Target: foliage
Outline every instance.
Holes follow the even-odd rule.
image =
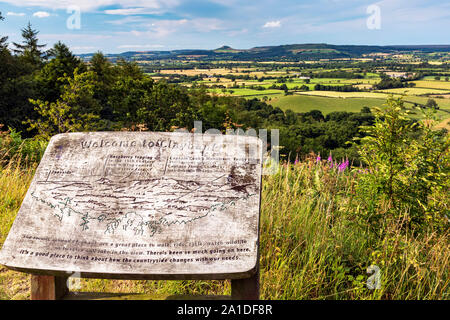
[[[28,139],[23,139],[20,133],[17,132],[13,129],[6,131],[0,131],[0,169],[7,166],[12,163],[20,163],[24,165],[33,167],[37,165],[42,157],[47,145],[46,141],[37,137]],[[0,129],[3,127],[0,124]]]
[[[2,37],[1,35],[0,38],[0,51],[2,51],[6,49],[7,48],[7,44],[6,42],[8,38],[7,36]],[[2,14],[0,10],[0,21],[4,20],[4,16],[3,18]]]
[[[61,95],[65,85],[69,84],[69,79],[74,77],[73,76],[75,69],[78,68],[78,72],[85,72],[87,68],[82,63],[69,49],[66,45],[58,41],[54,46],[54,47],[47,51],[47,57],[52,59],[42,67],[36,76],[37,84],[39,88],[39,96],[44,101],[55,102]]]
[[[449,147],[450,143],[449,136],[440,131],[433,130],[434,122],[429,118],[420,122],[411,121],[408,116],[403,110],[403,102],[399,99],[390,98],[385,109],[375,109],[375,122],[373,126],[365,126],[361,128],[367,136],[361,139],[359,150],[361,160],[368,169],[369,173],[361,177],[357,194],[365,205],[360,210],[372,228],[381,234],[386,231],[385,227],[391,220],[397,222],[402,230],[413,230],[418,232],[429,228],[437,231],[441,231],[448,227],[449,216],[448,201],[436,195],[449,188],[449,178],[450,160]]]
[[[383,77],[379,83],[375,85],[374,88],[380,90],[387,89],[397,88],[412,87],[416,85],[412,82],[401,81],[403,80],[401,79],[392,79],[388,77]]]
[[[82,73],[78,73],[78,69],[75,69],[73,79],[68,79],[69,84],[65,85],[60,99],[55,102],[51,102],[38,100],[30,100],[39,115],[38,119],[29,119],[30,128],[38,131],[39,135],[49,140],[52,135],[60,133],[81,131],[98,130],[100,127],[99,115],[100,109],[98,102],[93,99],[95,78],[96,75],[91,71]]]
[[[43,44],[38,44],[38,40],[37,35],[40,32],[31,28],[31,23],[29,22],[26,28],[21,29],[23,39],[22,44],[17,43],[13,42],[15,49],[13,49],[14,53],[18,54],[24,62],[28,63],[33,66],[39,66],[42,62],[43,57],[44,58],[45,54],[41,49],[47,45]]]

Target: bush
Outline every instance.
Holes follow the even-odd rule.
[[[22,164],[27,166],[29,165],[33,166],[38,164],[42,157],[47,146],[48,142],[42,138],[34,137],[36,138],[23,139],[20,132],[16,132],[13,128],[7,131],[0,131],[0,168],[4,167],[13,162]]]
[[[449,223],[448,199],[442,198],[439,194],[450,186],[448,177],[450,165],[449,147],[450,143],[449,136],[440,131],[433,130],[434,122],[430,115],[426,113],[426,119],[419,122],[412,121],[404,110],[402,99],[389,98],[386,109],[375,109],[375,125],[361,128],[367,136],[360,139],[359,153],[363,164],[367,166],[368,174],[360,176],[357,194],[364,206],[359,213],[370,225],[372,230],[380,234],[385,233],[388,225],[395,223],[404,231],[410,230],[417,234],[429,228],[438,231],[446,230]]]

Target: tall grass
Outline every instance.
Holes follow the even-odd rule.
[[[5,240],[14,220],[21,203],[26,193],[33,176],[34,171],[34,167],[24,167],[19,158],[17,163],[11,162],[3,168],[0,165],[0,245],[3,245]],[[0,265],[0,299],[25,299],[29,297],[29,275],[11,271]]]
[[[402,232],[393,221],[383,239],[356,220],[355,212],[359,209],[353,198],[358,177],[362,174],[358,168],[340,171],[332,168],[325,162],[317,163],[313,158],[300,163],[282,166],[278,174],[266,177],[263,188],[261,239],[262,293],[263,297],[270,299],[448,299],[449,285],[449,231],[440,234],[429,232],[414,237]],[[381,289],[371,290],[367,286],[368,275],[367,268],[372,265],[377,265],[381,272]]]
[[[260,259],[261,275],[261,299],[448,299],[449,289],[449,232],[437,233],[431,231],[415,236],[402,232],[393,221],[388,227],[385,238],[375,235],[357,219],[358,204],[355,199],[355,188],[362,171],[357,168],[339,170],[326,161],[318,161],[313,156],[295,164],[282,164],[276,174],[264,177],[262,187]],[[146,293],[146,298],[159,299],[172,295],[187,294],[220,295],[230,295],[230,285],[228,281],[139,281],[83,279],[81,291],[133,293]],[[34,167],[24,166],[19,162],[11,162],[0,171],[0,246],[5,239],[34,173]],[[0,299],[23,299],[29,297],[29,276],[0,268]],[[366,272],[369,265],[377,265],[381,272],[381,289],[368,289],[366,282],[371,275]]]

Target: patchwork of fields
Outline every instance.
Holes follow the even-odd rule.
[[[292,69],[289,64],[277,63],[273,68],[253,67],[219,67],[192,69],[163,69],[157,74],[152,74],[156,80],[162,77],[197,76],[197,81],[188,81],[181,83],[188,87],[201,85],[206,87],[211,94],[236,96],[248,99],[259,99],[283,110],[290,109],[295,112],[307,112],[313,110],[319,110],[324,114],[336,111],[358,112],[364,107],[371,107],[382,106],[390,95],[403,98],[406,107],[410,108],[421,105],[425,105],[430,99],[434,99],[439,109],[438,116],[444,120],[450,117],[450,83],[444,76],[438,80],[434,77],[426,76],[419,80],[410,81],[412,87],[375,90],[374,85],[380,82],[380,75],[375,72],[360,72],[352,67],[336,69],[314,69],[311,77],[304,76]],[[319,72],[338,72],[354,73],[358,78],[348,78],[314,77]],[[326,90],[316,90],[318,84],[331,87]],[[346,91],[344,87],[352,86],[360,91]]]

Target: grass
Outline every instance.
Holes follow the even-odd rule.
[[[414,84],[415,82],[417,88],[430,88],[437,89],[450,90],[450,81],[414,81]]]
[[[320,110],[324,115],[335,111],[358,112],[365,106],[370,107],[381,106],[385,101],[384,99],[370,98],[353,98],[343,99],[339,98],[305,95],[299,95],[284,96],[272,99],[271,103],[274,107],[278,107],[284,110],[290,109],[295,112],[307,112],[313,110]]]
[[[283,93],[283,91],[281,90],[257,90],[242,88],[230,88],[224,93],[227,95],[237,96],[241,97],[252,96],[258,96],[271,95]],[[210,91],[220,95],[220,94],[224,94],[221,89],[210,89]],[[229,89],[233,91],[233,93],[230,93]]]
[[[19,207],[25,195],[33,176],[34,168],[23,169],[19,166],[9,167],[0,171],[0,243],[3,244],[11,227]],[[25,299],[29,298],[29,275],[12,271],[0,265],[0,299]]]
[[[416,95],[435,94],[447,94],[450,92],[447,90],[438,89],[430,88],[420,88],[415,87],[411,88],[398,88],[392,89],[382,90],[382,92],[398,94]]]
[[[281,165],[276,175],[264,176],[262,187],[260,259],[261,269],[261,299],[448,299],[449,289],[449,234],[438,235],[431,233],[415,238],[395,233],[388,243],[377,242],[368,231],[355,225],[350,204],[358,177],[358,169],[339,172],[329,168],[326,162],[318,164],[311,158],[293,165],[289,164]],[[206,295],[230,295],[230,285],[229,281],[142,281],[82,279],[80,292],[147,293],[147,298],[160,299],[173,295],[199,294]],[[0,171],[0,246],[5,239],[34,173],[34,167],[22,168],[18,166],[9,166]],[[29,275],[0,268],[0,299],[29,299]],[[382,272],[382,287],[378,290],[369,290],[365,284],[369,276],[365,270],[372,264],[378,264]]]
[[[421,80],[430,81],[438,81],[436,80],[435,80],[435,76],[426,76],[421,79]],[[443,72],[447,75],[441,76],[441,80],[439,81],[444,81],[445,77],[448,76],[450,77],[450,74],[445,72]],[[424,69],[427,70],[428,72],[428,69]]]
[[[303,95],[320,96],[324,97],[341,98],[370,98],[383,99],[385,100],[388,96],[388,94],[381,93],[375,92],[347,92],[327,91],[306,91],[299,94]]]
[[[329,113],[337,111],[358,112],[365,106],[370,107],[379,107],[385,104],[385,99],[388,95],[384,93],[374,92],[345,92],[323,91],[310,91],[288,96],[283,95],[271,96],[272,98],[268,103],[285,111],[289,109],[295,112],[307,112],[313,110],[319,110],[325,115]],[[442,99],[434,98],[440,108],[435,115],[443,121],[450,118],[450,99]],[[409,96],[403,96],[406,108],[412,108],[415,103],[425,105],[430,97]],[[422,117],[420,112],[414,111],[411,117],[417,119]],[[395,95],[397,98],[401,95]]]

